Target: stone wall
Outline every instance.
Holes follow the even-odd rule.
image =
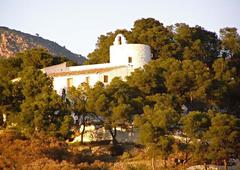
[[[103,127],[99,127],[99,128],[93,125],[89,125],[91,126],[86,126],[84,135],[83,140],[85,142],[89,142],[107,140],[112,140],[112,138],[109,132],[110,131],[105,130],[105,128]],[[125,129],[118,127],[117,130],[117,135],[116,137],[117,141],[122,143],[127,142],[137,142],[137,138],[138,134],[136,130],[137,129]],[[81,140],[81,135],[80,135],[76,137],[75,137],[72,143],[76,142],[80,142]],[[81,131],[81,127],[79,130]]]

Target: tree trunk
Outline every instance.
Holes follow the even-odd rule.
[[[204,170],[207,170],[207,166],[205,162],[204,163]]]
[[[80,124],[84,127],[83,128],[81,132],[81,144],[83,144],[83,139],[85,131],[85,125],[86,127],[85,120],[85,114],[83,114],[82,124]]]
[[[113,145],[119,144],[118,143],[118,141],[116,139],[117,131],[115,126],[113,132],[112,129],[109,129],[110,135],[111,133]]]
[[[224,159],[224,170],[228,170],[227,161],[228,160]]]
[[[185,158],[184,163],[185,165],[188,161],[188,152],[185,153]]]
[[[191,92],[190,99],[191,104],[193,100],[192,94]]]
[[[83,143],[83,139],[85,131],[85,123],[83,126],[83,130],[81,132],[81,145]]]
[[[164,161],[164,167],[167,168],[167,162],[165,158]]]
[[[155,157],[153,155],[151,162],[152,166],[152,170],[153,170],[157,169],[155,167]]]
[[[189,153],[186,149],[184,156],[184,160],[183,164],[186,164],[190,158],[189,157]],[[186,143],[188,146],[191,141],[191,139],[186,139],[185,143]]]

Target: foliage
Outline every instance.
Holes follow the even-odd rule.
[[[199,61],[185,60],[181,62],[179,62],[177,67],[173,67],[177,69],[170,69],[166,72],[165,79],[166,79],[165,84],[167,89],[169,93],[173,94],[178,97],[179,101],[183,104],[184,104],[191,109],[196,109],[193,107],[198,107],[198,110],[199,109],[200,104],[205,102],[207,95],[207,91],[211,83],[211,76],[209,70],[209,68],[201,62]],[[196,103],[197,105],[194,104]]]
[[[171,31],[165,27],[164,28],[163,23],[161,23],[153,18],[143,18],[135,21],[132,29],[130,30],[132,31],[130,35],[130,43],[138,43],[147,44],[151,47],[154,59],[161,57],[171,57],[175,55],[175,53],[174,49],[176,48],[172,37],[173,35]]]
[[[4,118],[3,115],[8,116],[17,106],[13,105],[15,104],[14,102],[15,100],[12,95],[13,87],[11,84],[11,82],[6,79],[2,79],[0,76],[0,126],[2,126],[7,122],[4,122]]]
[[[90,93],[91,93],[88,104],[88,109],[93,112],[100,117],[102,117],[102,121],[104,125],[104,126],[110,133],[113,139],[113,143],[117,143],[116,138],[116,130],[117,126],[121,126],[126,127],[131,121],[134,114],[137,114],[136,110],[137,111],[141,110],[141,108],[134,108],[142,105],[138,102],[142,100],[137,100],[139,96],[138,95],[138,91],[134,88],[130,87],[127,83],[123,81],[119,78],[114,78],[109,85],[107,85],[104,89],[103,84],[99,83],[96,84]]]
[[[132,157],[132,155],[128,152],[124,152],[121,157],[123,159],[128,159]]]
[[[240,71],[239,67],[240,39],[236,28],[224,28],[220,30],[220,38],[214,33],[206,30],[199,26],[192,27],[184,23],[180,23],[170,26],[165,26],[160,22],[152,18],[145,18],[135,21],[132,30],[118,30],[100,36],[95,49],[89,56],[88,64],[109,62],[109,48],[117,34],[121,33],[125,35],[129,43],[141,43],[150,45],[153,53],[153,60],[141,68],[137,69],[124,81],[119,78],[115,78],[107,85],[99,82],[93,87],[86,84],[68,90],[66,100],[57,95],[52,88],[52,79],[43,74],[39,69],[65,60],[60,58],[56,59],[43,49],[34,49],[19,53],[16,58],[0,59],[0,125],[8,126],[16,122],[16,128],[21,132],[30,137],[39,134],[67,139],[70,135],[69,131],[73,125],[73,121],[70,112],[77,114],[81,118],[80,125],[85,126],[87,117],[94,116],[98,124],[104,126],[111,134],[113,141],[112,150],[117,149],[117,127],[129,128],[131,124],[139,130],[139,142],[145,146],[154,160],[158,154],[166,161],[171,154],[177,150],[177,157],[184,157],[184,162],[193,161],[205,162],[209,161],[218,162],[223,161],[227,162],[231,158],[239,158],[240,130],[239,124],[240,96]],[[56,148],[47,153],[65,153],[69,156],[67,151]],[[41,162],[49,162],[56,163],[52,160],[46,160],[41,158],[35,162],[38,166]],[[19,76],[21,80],[14,83],[10,80]],[[7,114],[7,123],[3,124],[3,114]],[[59,160],[64,160],[64,157],[53,157]],[[21,141],[19,144],[28,145]],[[122,147],[118,150],[122,153]],[[172,139],[173,136],[179,139]]]
[[[60,97],[56,93],[52,88],[52,80],[40,71],[32,67],[26,67],[21,73],[20,89],[23,96],[23,100],[20,104],[20,111],[16,114],[17,113],[12,113],[10,121],[17,123],[17,127],[23,132],[28,135],[32,135],[32,133],[37,132],[44,132],[48,133],[49,127],[50,129],[49,134],[53,135],[57,135],[59,129],[62,123],[67,123],[64,121],[64,114],[67,114],[66,106]],[[55,133],[51,132],[55,129]],[[63,136],[67,135],[64,132]]]
[[[227,160],[227,162],[230,158],[235,157],[235,158],[239,156],[240,140],[240,120],[234,116],[232,115],[217,113],[211,120],[211,125],[209,129],[204,136],[209,146],[208,147],[208,153],[207,157],[212,160],[218,161],[219,160]]]
[[[60,128],[60,133],[61,133],[63,137],[68,138],[69,138],[71,134],[70,131],[71,128],[73,124],[73,119],[70,115],[66,115],[65,117],[64,115],[63,121]]]
[[[108,169],[112,164],[92,159],[96,155],[92,155],[91,158],[82,152],[71,149],[65,142],[60,141],[55,138],[50,138],[46,136],[42,136],[39,134],[33,138],[29,139],[23,136],[19,133],[15,131],[11,130],[12,131],[4,131],[4,133],[0,134],[0,153],[1,151],[0,160],[0,169],[15,169],[13,168],[22,169],[63,169],[61,168],[68,169],[92,169],[96,170],[103,169]]]
[[[121,33],[127,36],[129,32],[126,30],[117,30],[114,32],[110,32],[106,34],[108,35],[101,35],[99,36],[97,41],[96,48],[92,53],[88,54],[88,60],[85,61],[85,64],[91,64],[104,63],[108,63],[110,59],[109,58],[109,49],[113,42],[116,35],[120,33]]]
[[[179,24],[175,24],[173,31],[175,32],[174,37],[175,40],[179,47],[178,51],[181,51],[180,55],[182,56],[178,57],[187,60],[194,60],[192,61],[198,60],[203,61],[201,62],[206,63],[210,66],[213,62],[218,56],[220,47],[219,45],[219,41],[217,37],[216,33],[210,32],[199,26],[191,27],[186,24],[182,23],[177,23]]]
[[[187,116],[182,117],[181,121],[183,125],[182,130],[183,128],[183,132],[187,135],[186,136],[192,139],[202,139],[203,136],[210,126],[211,124],[210,118],[208,114],[203,112],[195,111],[191,111],[193,112],[189,112]]]
[[[159,64],[159,62],[153,61],[152,60],[149,64],[145,65],[143,69],[136,69],[128,78],[127,76],[127,80],[130,86],[138,88],[141,91],[146,95],[150,95],[158,93],[165,92],[166,91],[164,83],[164,78],[163,74],[164,70]]]
[[[89,84],[83,84],[81,85],[77,88],[73,87],[68,90],[68,93],[67,98],[71,101],[72,107],[72,111],[76,113],[80,116],[80,115],[85,113],[87,112],[86,103],[87,105],[88,95],[87,97],[88,89],[91,88],[87,85]]]
[[[239,59],[240,49],[240,35],[238,33],[236,28],[226,27],[227,28],[220,29],[220,37],[222,41],[221,40],[221,45],[223,50],[223,54],[221,54],[225,57],[231,57],[235,58],[238,57]]]
[[[44,49],[32,49],[30,50],[25,51],[22,53],[17,53],[17,57],[19,57],[21,58],[23,62],[22,66],[23,68],[27,67],[32,66],[39,69],[42,68],[46,67],[51,65],[53,61],[53,57]]]
[[[22,60],[20,57],[12,57],[14,58],[10,58],[4,59],[6,58],[0,58],[0,77],[3,79],[11,80],[17,77],[18,75],[18,71],[19,73],[22,69],[21,66],[23,61]]]
[[[237,71],[237,67],[236,67],[230,63],[232,62],[223,58],[218,58],[220,59],[215,60],[213,64],[214,78],[209,90],[209,103],[213,104],[219,108],[225,110],[229,113],[237,115],[238,114],[237,110],[239,109],[240,95],[239,89],[240,83],[239,75],[238,75]]]
[[[7,58],[0,58],[0,76],[4,79],[11,80],[18,77],[19,75],[18,73],[22,71],[25,68],[31,66],[35,68],[41,69],[48,66],[59,64],[65,62],[67,62],[68,67],[69,66],[76,65],[76,63],[66,58],[62,57],[56,57],[50,54],[47,50],[39,48],[33,48],[35,49],[30,49],[22,52],[16,53],[13,57]]]
[[[88,55],[89,61],[88,59],[87,63],[105,63],[109,61],[109,48],[112,44],[115,36],[119,33],[123,33],[126,37],[129,43],[135,43],[148,44],[151,48],[153,55],[153,59],[164,58],[169,58],[173,57],[177,59],[184,60],[199,60],[206,64],[211,65],[218,56],[220,52],[220,42],[216,34],[216,33],[208,31],[203,28],[199,26],[191,27],[189,25],[182,23],[178,23],[174,25],[166,27],[162,23],[157,20],[153,18],[141,18],[143,19],[136,20],[131,31],[123,30],[117,30],[114,32],[107,33],[107,35],[101,35],[98,39],[97,43],[96,48],[93,52]]]
[[[141,126],[146,123],[146,124],[150,124],[157,132],[158,133],[154,132],[155,136],[156,135],[154,140],[151,142],[158,141],[159,137],[166,134],[170,134],[175,131],[178,127],[177,126],[180,116],[177,112],[178,108],[178,106],[175,102],[175,98],[172,96],[168,94],[157,94],[153,96],[149,96],[148,99],[149,100],[151,104],[144,107],[144,111],[142,116],[137,116],[135,120],[136,126],[140,127],[142,130]],[[140,133],[141,135],[141,131],[140,129]]]
[[[91,117],[91,110],[89,111],[87,107],[88,99],[89,101],[89,96],[88,96],[90,88],[88,84],[84,83],[77,88],[73,87],[68,90],[67,99],[68,100],[70,100],[71,110],[77,117],[78,115],[79,122],[76,122],[82,126],[81,137],[81,143],[83,143],[83,136],[85,131],[85,127],[87,123],[87,118]]]
[[[182,117],[181,120],[182,128],[181,128],[185,138],[185,140],[179,143],[178,146],[179,150],[183,152],[184,156],[185,162],[189,161],[191,157],[194,157],[196,160],[203,159],[205,155],[206,149],[207,147],[205,142],[204,144],[203,136],[205,135],[211,124],[211,120],[210,115],[204,112],[194,111],[188,113],[188,115]]]
[[[174,141],[169,135],[173,134],[176,129],[178,129],[178,123],[180,116],[175,109],[176,108],[173,97],[167,94],[157,94],[154,96],[150,96],[148,99],[154,103],[150,106],[148,105],[144,107],[144,111],[143,115],[137,116],[135,118],[135,124],[139,130],[139,134],[140,142],[146,145],[149,149],[149,153],[153,160],[156,155],[160,154],[165,161],[165,167],[166,165],[166,161],[168,157],[173,151],[172,144],[173,146]]]

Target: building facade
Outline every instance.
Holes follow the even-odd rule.
[[[129,76],[134,69],[142,67],[150,61],[152,56],[150,46],[142,44],[128,44],[125,38],[122,34],[118,34],[115,38],[113,45],[110,46],[110,63],[76,66],[67,67],[65,63],[44,68],[41,70],[49,76],[53,77],[53,85],[58,94],[62,93],[63,89],[67,90],[71,86],[78,87],[82,83],[87,83],[91,86],[93,86],[99,81],[105,84],[109,84],[114,77],[119,77],[124,80],[126,76]]]

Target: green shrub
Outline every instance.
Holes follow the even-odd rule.
[[[122,156],[120,157],[123,159],[128,159],[132,157],[132,155],[128,152],[124,152]]]

